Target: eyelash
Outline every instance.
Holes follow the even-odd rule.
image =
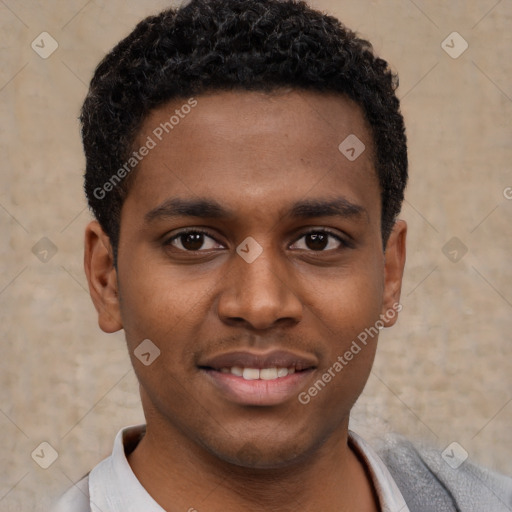
[[[349,242],[338,235],[326,229],[313,229],[306,232],[304,232],[296,239],[295,243],[299,240],[305,236],[309,234],[318,233],[326,234],[334,238],[341,244],[341,248],[353,247],[353,245]],[[164,244],[166,246],[170,246],[174,240],[178,239],[182,236],[189,234],[202,234],[211,238],[217,243],[219,243],[214,236],[213,236],[207,231],[200,228],[196,228],[192,229],[184,230],[174,235],[170,238],[165,241]],[[177,249],[182,252],[192,253],[196,253],[203,252],[203,250],[196,250],[198,251],[189,250]],[[316,251],[310,250],[307,252],[329,252],[332,250],[338,250],[336,249]]]

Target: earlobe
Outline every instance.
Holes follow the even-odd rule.
[[[90,294],[98,314],[98,322],[100,327],[104,332],[111,333],[122,329],[117,282],[117,274],[114,264],[112,247],[109,239],[97,221],[92,221],[87,225],[85,233],[84,260],[84,266],[89,286]]]
[[[386,245],[384,271],[385,269],[385,276],[383,302],[381,316],[383,322],[386,327],[390,327],[395,324],[398,316],[398,312],[402,309],[400,302],[401,289],[406,256],[406,241],[407,225],[405,221],[401,220],[397,220],[389,237]]]

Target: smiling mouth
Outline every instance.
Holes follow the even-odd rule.
[[[219,369],[200,365],[199,370],[217,390],[223,398],[230,402],[245,406],[249,405],[258,406],[275,406],[292,400],[308,383],[316,367],[311,367],[300,369],[293,366],[287,367],[268,367],[260,368],[236,366],[228,367],[223,366]]]
[[[200,367],[201,369],[206,370],[217,371],[224,374],[231,374],[249,381],[252,380],[263,380],[268,381],[275,380],[286,377],[295,373],[306,371],[306,369],[297,369],[294,367],[285,368],[287,367],[254,368],[237,366],[231,367],[224,367],[219,370],[209,367]]]
[[[241,405],[273,406],[290,401],[309,381],[313,372],[318,368],[318,358],[312,354],[295,351],[276,349],[265,353],[243,350],[219,354],[198,361],[197,368],[214,387],[224,400]]]

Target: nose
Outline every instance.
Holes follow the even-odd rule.
[[[303,306],[297,294],[296,287],[290,277],[290,270],[286,269],[285,262],[270,249],[266,249],[250,264],[236,253],[233,255],[218,302],[218,315],[223,322],[232,325],[245,324],[255,330],[263,330],[271,328],[278,324],[288,323],[293,324],[301,322],[303,311]]]

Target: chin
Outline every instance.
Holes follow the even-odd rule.
[[[236,447],[231,440],[229,445],[212,447],[207,447],[208,451],[217,458],[228,464],[242,468],[258,470],[279,469],[289,467],[306,459],[313,448],[306,448],[307,442],[297,442],[296,438],[287,442],[284,440],[278,440],[276,435],[271,443],[267,438],[259,440],[253,440],[244,442],[240,440]]]

